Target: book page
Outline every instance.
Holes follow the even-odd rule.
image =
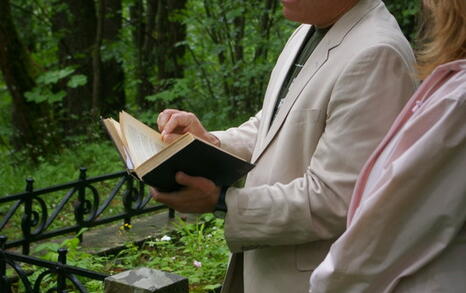
[[[159,165],[168,158],[183,148],[187,145],[192,141],[196,139],[192,134],[188,132],[180,136],[167,147],[162,150],[158,152],[157,156],[154,156],[147,160],[142,164],[134,168],[135,171],[140,178],[155,167]]]
[[[111,118],[107,118],[102,120],[112,140],[118,151],[121,158],[125,163],[128,169],[132,170],[134,167],[133,163],[132,163],[125,146],[123,140],[120,125],[118,122]]]
[[[163,143],[161,139],[161,135],[156,131],[125,112],[120,112],[120,124],[122,136],[125,142],[129,156],[135,167],[137,167],[151,157],[165,148],[166,144]]]

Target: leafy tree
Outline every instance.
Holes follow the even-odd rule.
[[[102,27],[101,34],[102,42],[99,47],[96,43],[96,52],[99,52],[100,58],[95,59],[94,62],[101,62],[100,76],[96,71],[94,66],[94,76],[99,76],[99,82],[94,82],[94,93],[100,93],[94,98],[99,102],[93,106],[101,111],[102,115],[114,114],[118,110],[124,108],[126,101],[126,97],[124,87],[125,74],[121,58],[118,53],[113,50],[113,47],[118,45],[122,28],[122,24],[123,20],[122,15],[122,0],[98,0],[99,4],[103,11],[99,15],[98,19]],[[101,90],[97,92],[96,88],[100,85]],[[100,38],[97,35],[97,40]]]
[[[223,127],[236,124],[255,112],[260,108],[266,84],[272,67],[278,54],[292,29],[298,25],[285,21],[278,6],[278,1],[273,0],[237,1],[227,1],[214,0],[210,1],[189,1],[186,8],[181,16],[188,29],[186,44],[187,50],[185,65],[185,78],[175,80],[175,86],[170,90],[162,92],[148,98],[155,101],[162,99],[170,105],[171,101],[180,96],[185,97],[182,101],[181,106],[199,114],[204,122],[212,128]]]
[[[55,153],[60,146],[70,141],[70,134],[83,133],[80,139],[89,137],[88,133],[94,131],[98,115],[112,115],[123,108],[128,108],[144,119],[153,121],[154,113],[170,106],[196,112],[209,128],[223,128],[237,124],[256,112],[261,107],[263,96],[272,67],[285,42],[297,24],[286,21],[282,14],[279,0],[25,0],[1,0],[0,63],[3,77],[0,83],[0,95],[5,95],[6,83],[10,97],[0,104],[1,112],[12,112],[11,125],[0,125],[0,139],[5,145],[14,132],[12,148],[19,150],[27,146],[36,146],[31,157],[37,156],[41,149]],[[416,15],[419,10],[419,0],[385,0],[386,5],[394,14],[407,37],[412,39],[416,31]]]
[[[142,108],[148,107],[148,102],[145,97],[150,96],[157,92],[168,89],[173,87],[172,79],[177,78],[182,78],[184,74],[182,60],[185,50],[183,43],[186,37],[186,27],[176,16],[179,11],[185,8],[187,0],[149,0],[145,2],[141,0],[135,0],[130,7],[130,13],[133,26],[133,39],[136,50],[136,58],[135,77],[138,84],[136,96],[136,103]],[[160,110],[168,105],[159,99],[153,107]]]
[[[42,141],[38,123],[42,114],[46,110],[42,107],[37,107],[32,103],[27,101],[24,94],[31,90],[35,85],[33,70],[30,57],[20,40],[15,26],[12,19],[9,0],[0,0],[0,31],[0,68],[12,98],[12,125],[15,130],[13,134],[12,141],[14,146],[18,151],[29,147],[32,159],[41,152]]]
[[[182,78],[184,73],[183,62],[186,27],[176,15],[177,11],[184,8],[187,0],[170,1],[166,0],[82,0],[44,0],[26,1],[13,0],[2,2],[2,20],[2,33],[4,49],[2,59],[4,79],[10,90],[13,100],[13,124],[18,129],[16,138],[22,138],[14,146],[18,149],[25,145],[35,145],[39,149],[46,150],[37,141],[39,137],[52,137],[58,139],[57,148],[70,134],[85,133],[88,126],[99,114],[108,115],[122,109],[127,104],[125,90],[133,95],[141,108],[146,108],[148,103],[145,97],[159,91],[171,88],[175,78]],[[40,135],[34,130],[36,124],[46,125],[35,121],[36,116],[48,121],[46,134]],[[137,84],[137,92],[131,92],[131,84]],[[162,101],[158,101],[158,109],[167,105]],[[20,39],[27,40],[27,47],[21,43]],[[17,24],[21,27],[19,36],[16,28]],[[7,54],[12,52],[19,52],[13,56]]]
[[[85,76],[88,82],[78,88],[71,88],[66,86],[67,79],[60,80],[58,87],[66,93],[63,104],[66,129],[71,131],[79,128],[82,124],[82,117],[91,111],[93,91],[92,82],[94,78],[93,73],[93,68],[92,51],[95,44],[96,36],[96,28],[97,20],[94,0],[62,0],[60,5],[55,6],[57,9],[53,11],[52,26],[52,30],[55,37],[59,39],[58,62],[60,68],[72,67],[79,74]],[[81,122],[77,124],[75,118],[80,118]]]

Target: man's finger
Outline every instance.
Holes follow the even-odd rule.
[[[165,113],[166,112],[161,112],[158,117],[157,120],[157,125],[160,132],[162,132],[164,128],[165,125],[170,118],[171,114]]]
[[[173,194],[164,193],[156,191],[151,191],[151,195],[153,199],[154,199],[158,202],[162,203],[168,206],[175,206],[178,201],[178,197],[173,195]]]
[[[160,193],[156,188],[150,187],[150,193],[152,198],[156,200],[157,200],[160,194]]]
[[[181,172],[177,172],[175,178],[177,183],[184,186],[189,186],[193,185],[193,178],[196,178],[191,176],[190,176],[185,173],[180,171]]]
[[[164,126],[163,130],[164,134],[168,134],[181,131],[192,123],[192,116],[185,112],[179,112],[171,115],[169,119]],[[180,133],[178,134],[182,134],[184,133]]]
[[[177,182],[181,185],[189,187],[192,187],[196,189],[203,190],[207,190],[210,186],[208,185],[212,183],[207,179],[202,177],[196,177],[188,175],[186,173],[179,171],[181,172],[177,172],[175,178]]]
[[[164,134],[166,133],[162,134],[162,140],[164,143],[168,143],[168,144],[174,141],[182,135],[174,133],[170,134]]]
[[[163,131],[166,124],[169,120],[172,115],[181,111],[174,109],[166,109],[160,113],[159,114],[157,119],[157,123],[159,131]]]

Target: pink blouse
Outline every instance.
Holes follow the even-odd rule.
[[[358,178],[349,208],[346,232],[335,242],[325,260],[311,275],[311,292],[462,292],[466,287],[466,230],[463,226],[466,218],[466,58],[439,66],[422,84],[404,108],[381,143],[366,163]]]

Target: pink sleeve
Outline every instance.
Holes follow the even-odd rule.
[[[402,128],[392,152],[384,163],[384,171],[371,192],[364,197],[354,215],[353,219],[346,232],[335,242],[325,260],[313,273],[311,279],[311,292],[343,292],[347,293],[380,292],[390,292],[403,276],[412,274],[438,256],[451,243],[466,220],[466,181],[464,177],[466,173],[466,105],[466,82],[464,73],[459,80],[453,80],[434,94],[439,98],[429,100]]]

